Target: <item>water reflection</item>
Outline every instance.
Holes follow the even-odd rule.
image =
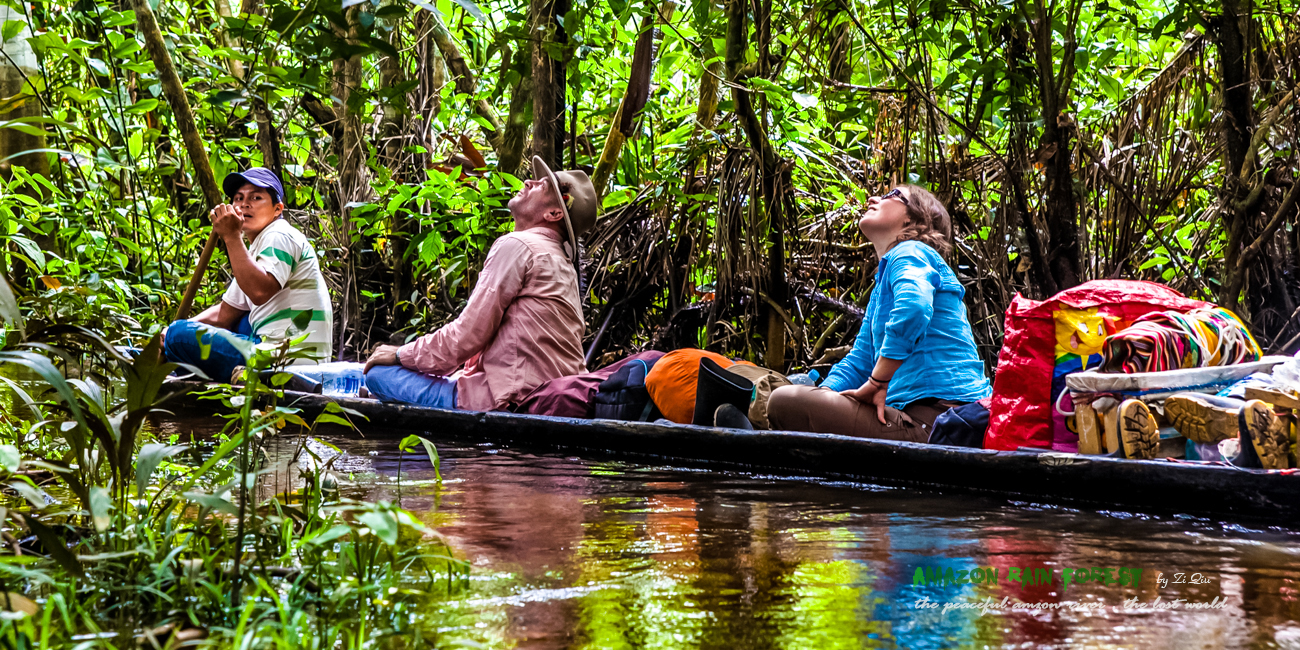
[[[677,648],[1216,647],[1299,645],[1300,535],[1287,530],[1245,527],[1189,518],[1087,512],[964,495],[947,495],[865,485],[787,479],[532,454],[487,445],[441,442],[445,483],[438,489],[423,453],[405,456],[399,485],[396,440],[332,439],[346,453],[334,462],[348,496],[396,501],[449,538],[453,547],[475,567],[469,591],[436,605],[446,617],[445,640],[468,639],[492,648]],[[998,583],[914,586],[917,567],[997,570]],[[1063,569],[1142,568],[1138,585],[1062,583]],[[1053,583],[1028,585],[1008,580],[1013,568],[1051,570]],[[286,465],[291,443],[273,447],[271,467],[290,480],[294,469]],[[1152,609],[1180,598],[1189,603],[1225,602],[1223,609]],[[945,605],[990,603],[991,609],[943,609]],[[1019,601],[1049,609],[1011,609]],[[1126,602],[1145,604],[1147,609],[1127,609]],[[939,607],[917,607],[925,598]]]

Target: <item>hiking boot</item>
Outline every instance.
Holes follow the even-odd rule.
[[[752,424],[745,414],[732,404],[727,403],[721,405],[716,409],[714,417],[714,426],[737,429],[752,430],[754,428]]]
[[[1234,464],[1244,467],[1258,467],[1264,469],[1286,469],[1289,464],[1290,441],[1286,421],[1276,416],[1268,404],[1260,400],[1250,400],[1242,409],[1239,416],[1239,426],[1241,438],[1241,452]]]
[[[1156,457],[1159,441],[1159,430],[1151,411],[1142,401],[1135,399],[1127,399],[1119,406],[1118,419],[1119,437],[1125,457],[1132,459],[1152,459]]]
[[[1238,423],[1238,416],[1246,401],[1232,398],[1195,393],[1180,393],[1168,397],[1164,403],[1165,414],[1170,424],[1182,435],[1193,442],[1204,444],[1216,444],[1220,441],[1237,437],[1239,432]]]

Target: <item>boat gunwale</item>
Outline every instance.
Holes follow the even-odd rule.
[[[687,465],[729,466],[750,471],[757,469],[778,470],[804,476],[855,480],[885,485],[917,486],[996,494],[1012,500],[1099,508],[1259,520],[1275,524],[1300,516],[1300,475],[1215,465],[1123,459],[1055,452],[1003,451],[862,438],[822,433],[730,429],[689,425],[572,418],[502,412],[463,411],[285,391],[279,405],[299,409],[309,416],[323,411],[331,402],[367,417],[359,436],[367,438],[392,438],[423,431],[436,437],[510,443],[514,446],[597,452],[602,455],[664,459]],[[195,399],[193,394],[210,386],[196,382],[176,382],[182,395],[177,406],[187,411],[220,405],[213,401]]]

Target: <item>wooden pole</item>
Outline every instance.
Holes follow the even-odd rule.
[[[214,175],[206,149],[198,131],[193,114],[153,13],[147,0],[131,0],[131,5],[136,15],[137,29],[144,38],[146,47],[155,65],[163,92],[173,112],[185,148],[194,168],[195,176],[204,194],[209,210],[222,202],[222,194]],[[204,273],[209,263],[217,243],[216,232],[212,231],[197,262],[194,273],[186,288],[175,318],[179,320],[188,317]]]

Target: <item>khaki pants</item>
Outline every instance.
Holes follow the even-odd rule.
[[[769,396],[768,415],[773,430],[779,430],[839,434],[867,438],[927,443],[935,419],[945,411],[958,403],[935,399],[922,399],[907,405],[902,410],[886,407],[885,412],[886,423],[881,425],[875,408],[826,388],[799,385],[779,387]]]

